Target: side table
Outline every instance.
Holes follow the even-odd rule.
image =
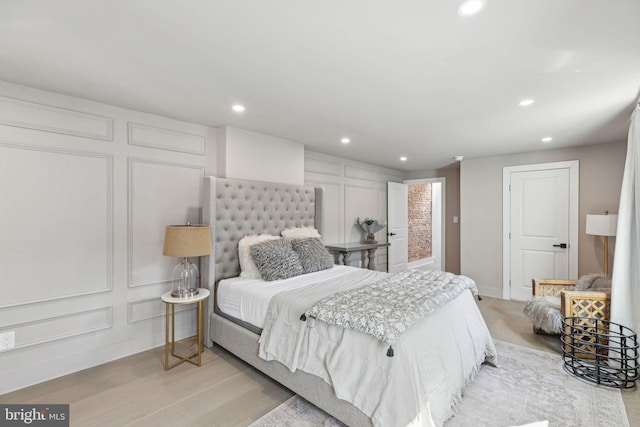
[[[166,307],[165,330],[165,372],[185,362],[191,363],[197,366],[201,366],[201,355],[204,350],[203,338],[204,330],[204,302],[209,297],[210,293],[209,289],[199,288],[198,293],[192,297],[184,298],[179,298],[171,296],[171,290],[160,296]],[[176,341],[175,338],[175,304],[197,304],[197,330],[196,335]],[[189,356],[184,356],[180,355],[175,352],[175,343],[192,341],[192,344],[197,342],[197,352]],[[172,365],[169,364],[169,355],[180,360]],[[169,319],[171,316],[171,325],[169,325]]]

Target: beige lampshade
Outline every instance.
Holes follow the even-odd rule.
[[[594,215],[588,214],[586,220],[586,234],[590,235],[603,236],[615,236],[616,234],[618,214]]]
[[[163,255],[175,257],[194,257],[208,255],[211,253],[211,246],[210,227],[199,225],[171,225],[166,227],[164,244]]]

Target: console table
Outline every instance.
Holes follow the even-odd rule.
[[[362,252],[362,267],[372,270],[376,270],[375,261],[375,253],[378,247],[388,247],[390,243],[370,243],[351,242],[347,243],[328,244],[324,246],[329,250],[338,253],[339,258],[337,263],[340,263],[340,257],[341,255],[343,265],[349,265],[350,261],[350,256],[352,252]]]

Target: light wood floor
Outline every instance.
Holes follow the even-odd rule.
[[[0,403],[70,403],[71,426],[246,426],[292,396],[291,392],[253,369],[218,347],[204,351],[202,368],[185,363],[167,372],[163,370],[164,348],[158,348],[0,396]],[[494,339],[560,354],[558,338],[533,334],[529,323],[522,313],[522,303],[485,297],[478,304]],[[631,426],[640,426],[640,390],[622,392]],[[588,383],[584,387],[594,387]]]

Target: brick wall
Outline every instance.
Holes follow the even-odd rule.
[[[430,182],[425,184],[409,184],[408,190],[408,261],[413,262],[422,259],[431,257],[432,253],[431,245],[432,235],[432,190]]]

